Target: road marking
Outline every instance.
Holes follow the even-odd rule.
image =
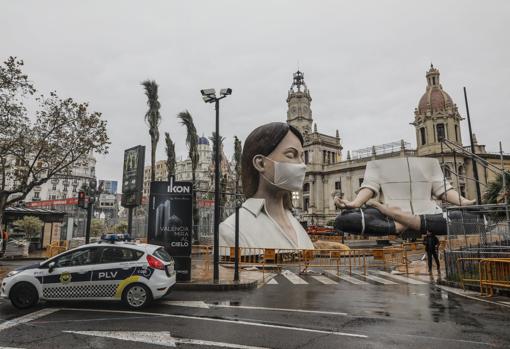
[[[213,346],[225,348],[250,349],[265,349],[267,348],[260,347],[211,341],[199,340],[184,338],[175,338],[171,336],[170,332],[166,331],[157,332],[135,331],[137,332],[128,331],[64,331],[65,333],[69,333],[107,338],[117,339],[127,341],[137,342],[150,344],[169,347],[176,347],[176,344],[187,344],[200,345]]]
[[[0,324],[0,331],[16,326],[20,324],[26,323],[37,319],[51,314],[59,310],[60,309],[52,308],[46,308],[48,309],[43,309],[23,316],[10,320],[4,322]]]
[[[400,276],[402,275],[393,274],[383,271],[376,271],[380,274],[394,279],[400,281],[410,284],[417,285],[427,285],[427,283],[420,281],[408,277]]]
[[[313,310],[298,309],[276,308],[267,307],[247,306],[238,305],[220,304],[209,304],[204,302],[198,301],[163,301],[159,303],[162,303],[168,305],[203,308],[213,309],[216,308],[235,308],[251,310],[277,311],[285,312],[289,312],[306,313],[328,315],[346,316],[349,314],[342,312],[321,311]]]
[[[171,314],[155,313],[136,311],[108,310],[98,309],[65,308],[60,310],[71,311],[98,312],[124,314],[133,314],[150,316],[171,318],[188,319],[205,321],[225,323],[250,326],[259,327],[283,329],[284,330],[305,332],[316,333],[359,338],[368,338],[368,336],[359,334],[315,329],[296,327],[284,325],[278,325],[247,321],[239,320],[233,320],[202,317],[198,316]],[[73,320],[75,323],[81,320]]]
[[[269,280],[266,284],[269,284],[274,285],[279,283],[274,279],[276,278],[273,278]]]
[[[348,275],[342,274],[338,276],[338,277],[343,280],[356,285],[368,285],[368,283],[364,281],[356,279]]]
[[[332,280],[327,277],[320,275],[322,276],[312,276],[314,279],[322,283],[322,284],[335,285],[338,283]]]
[[[388,280],[372,275],[365,275],[361,273],[353,272],[351,273],[362,277],[368,280],[371,280],[375,282],[387,285],[398,285],[398,283]]]
[[[285,277],[293,284],[308,284],[308,282],[307,282],[292,272],[288,270],[285,270],[280,273]]]

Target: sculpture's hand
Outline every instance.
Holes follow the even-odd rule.
[[[346,200],[339,197],[335,197],[334,200],[335,205],[340,208],[355,208],[359,207],[354,203],[356,202]]]

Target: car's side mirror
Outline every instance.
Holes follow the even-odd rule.
[[[55,262],[50,262],[48,265],[48,269],[49,273],[52,273],[55,267]]]

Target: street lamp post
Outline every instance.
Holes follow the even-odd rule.
[[[209,103],[215,103],[216,116],[215,135],[214,143],[215,151],[215,191],[214,214],[214,239],[213,243],[214,247],[213,254],[213,282],[216,283],[219,281],[219,241],[220,207],[220,148],[219,121],[219,101],[232,93],[232,89],[228,88],[220,90],[220,97],[217,97],[214,89],[207,89],[201,90],[204,102]]]

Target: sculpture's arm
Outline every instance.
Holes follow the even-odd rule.
[[[447,202],[455,205],[464,206],[472,205],[477,202],[475,201],[477,200],[470,200],[463,197],[456,191],[454,190],[449,190],[444,194],[442,195],[441,199],[447,201]]]
[[[351,201],[346,200],[339,197],[334,197],[334,202],[337,207],[344,208],[359,208],[375,195],[374,194],[374,193],[371,189],[367,188],[362,188],[358,193],[355,199]]]

